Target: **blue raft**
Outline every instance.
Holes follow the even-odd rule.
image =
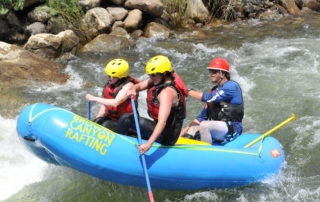
[[[45,104],[33,104],[25,108],[18,118],[17,129],[20,139],[31,151],[46,162],[70,167],[104,180],[135,186],[145,187],[145,179],[137,148],[137,142],[136,138],[118,134],[114,132],[65,109]],[[160,189],[183,190],[210,188],[226,188],[242,186],[261,181],[278,173],[284,164],[285,156],[282,146],[275,138],[267,137],[248,148],[243,147],[262,135],[260,134],[243,134],[235,140],[223,146],[202,145],[197,141],[191,141],[187,143],[180,143],[175,146],[165,147],[156,143],[145,155],[150,181],[153,188]]]

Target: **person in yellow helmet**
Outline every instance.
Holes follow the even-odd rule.
[[[132,107],[130,99],[126,92],[134,86],[132,85],[139,83],[137,79],[129,75],[129,65],[127,61],[123,59],[113,59],[107,64],[105,68],[105,72],[107,75],[107,81],[105,85],[103,90],[102,97],[99,97],[88,94],[85,96],[88,101],[93,101],[102,104],[102,105],[94,120],[97,123],[112,130],[115,130],[118,121],[121,116],[127,113],[132,114]]]
[[[181,78],[173,71],[170,60],[165,56],[159,55],[150,59],[146,66],[146,74],[148,74],[149,78],[137,84],[133,85],[129,95],[134,96],[140,91],[147,90],[147,103],[148,113],[152,120],[142,117],[139,118],[142,139],[148,139],[147,143],[142,144],[139,148],[140,153],[142,154],[149,150],[154,142],[158,142],[164,145],[174,145],[178,139],[186,113],[185,97],[187,94],[187,90]],[[128,115],[119,120],[119,128],[117,132],[124,134],[131,130],[135,130],[133,115]]]

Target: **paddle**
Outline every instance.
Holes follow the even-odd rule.
[[[272,129],[268,131],[258,138],[254,140],[245,146],[245,148],[247,148],[251,146],[260,140],[264,138],[272,133],[278,129],[285,125],[291,121],[296,119],[296,115],[294,114],[292,114],[292,116],[278,125]]]
[[[146,182],[148,191],[149,198],[150,202],[154,202],[154,199],[152,191],[148,174],[146,164],[145,157],[143,153],[142,155],[140,155],[141,160],[144,172]],[[138,143],[140,146],[142,142],[141,140],[141,136],[140,129],[136,107],[134,99],[131,98],[131,100],[134,116],[135,124],[137,133]]]
[[[90,120],[91,120],[91,101],[88,101],[87,104],[87,119]]]

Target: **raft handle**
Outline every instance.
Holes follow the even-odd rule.
[[[25,136],[24,138],[23,136],[24,139],[28,141],[35,142],[35,139],[32,137]]]

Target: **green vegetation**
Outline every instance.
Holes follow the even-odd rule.
[[[61,16],[66,20],[76,26],[84,14],[78,2],[78,0],[49,0],[47,1],[47,5],[52,11],[52,13],[56,13]]]
[[[0,15],[3,15],[7,13],[10,9],[18,11],[16,10],[22,10],[24,5],[24,0],[1,0],[0,3]]]

